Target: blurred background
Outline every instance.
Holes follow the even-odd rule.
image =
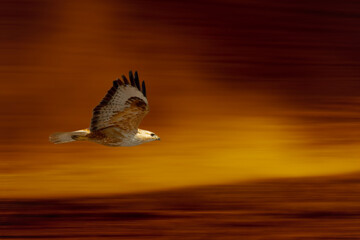
[[[240,234],[252,239],[262,232],[253,229],[279,227],[290,219],[273,221],[269,216],[283,216],[295,209],[316,209],[316,213],[295,213],[290,217],[294,222],[301,218],[357,218],[360,211],[359,171],[360,137],[360,33],[360,3],[356,1],[331,1],[199,0],[185,1],[105,0],[70,1],[20,0],[1,0],[0,17],[1,34],[0,97],[2,106],[0,148],[0,201],[8,224],[5,229],[8,237],[17,238],[90,238],[89,230],[79,229],[68,218],[99,228],[98,238],[150,238],[209,239],[218,237],[208,232],[218,229],[219,239],[231,239],[232,234]],[[140,79],[146,81],[151,111],[139,127],[155,132],[163,140],[129,148],[111,148],[85,142],[57,145],[47,142],[51,132],[78,130],[89,126],[92,110],[104,96],[114,80],[130,70],[138,70]],[[301,228],[287,228],[289,232],[274,229],[274,239],[290,239],[295,236],[310,239],[324,237],[319,233],[305,236]],[[48,228],[50,236],[23,230],[25,225],[38,224],[39,229],[54,218],[61,222],[59,229]],[[360,231],[358,221],[332,223],[340,229],[345,226],[356,234]],[[214,228],[204,222],[218,217],[231,222]],[[240,208],[248,210],[240,219],[253,219],[249,222],[234,223]],[[144,230],[143,219],[157,223],[151,233]],[[58,235],[71,223],[76,235]],[[333,210],[336,206],[349,212],[323,214],[328,208]],[[177,221],[192,222],[176,229]],[[111,235],[114,225],[122,234]],[[75,215],[66,215],[68,211],[83,211]],[[106,221],[98,226],[90,220]],[[84,215],[91,210],[101,215]],[[145,231],[144,236],[135,235],[141,229]],[[160,209],[166,214],[153,214]],[[130,206],[132,213],[124,215]],[[269,218],[259,217],[259,211]],[[233,229],[246,229],[240,233]],[[345,235],[351,239],[356,235]],[[223,231],[230,235],[226,238]]]

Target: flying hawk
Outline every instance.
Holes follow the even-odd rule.
[[[89,141],[108,146],[133,146],[160,139],[155,133],[145,130],[139,129],[138,126],[142,120],[149,111],[148,102],[146,96],[146,90],[144,81],[140,84],[137,71],[133,74],[131,70],[129,73],[129,81],[123,74],[122,81],[118,79],[113,82],[113,87],[107,93],[99,105],[94,108],[90,128],[71,132],[64,132],[54,133],[50,136],[49,140],[55,144],[64,143],[75,141]]]

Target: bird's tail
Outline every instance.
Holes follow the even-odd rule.
[[[90,132],[89,131],[88,129],[82,129],[84,130],[80,130],[71,132],[57,132],[50,135],[49,140],[51,142],[55,144],[67,143],[68,142],[78,141],[87,140],[87,139],[86,135]]]

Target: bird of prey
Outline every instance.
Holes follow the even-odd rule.
[[[75,141],[89,141],[108,146],[133,146],[160,139],[155,133],[145,130],[139,129],[138,126],[142,120],[149,111],[148,103],[146,95],[146,90],[144,81],[140,84],[138,74],[135,70],[134,75],[131,70],[129,73],[129,81],[123,74],[122,81],[119,79],[113,81],[113,85],[101,102],[94,108],[90,128],[71,132],[60,132],[50,135],[49,140],[55,144],[64,143]]]

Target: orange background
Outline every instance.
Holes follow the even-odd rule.
[[[1,128],[0,197],[35,198],[94,195],[146,191],[184,186],[213,184],[261,178],[320,175],[359,171],[360,108],[359,27],[360,19],[356,18],[360,4],[355,2],[319,1],[288,2],[284,1],[199,1],[89,1],[2,1],[0,10],[2,34],[0,40],[2,49],[0,70]],[[52,146],[48,141],[49,134],[58,131],[70,131],[88,127],[93,109],[112,85],[112,81],[130,70],[138,70],[140,79],[146,81],[151,111],[140,127],[155,132],[162,140],[131,148],[111,148],[83,142]]]

